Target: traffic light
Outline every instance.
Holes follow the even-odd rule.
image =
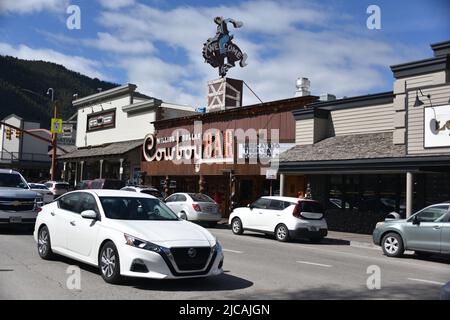
[[[21,134],[21,130],[16,130],[16,138],[20,139],[22,132]]]
[[[12,133],[11,128],[7,127],[6,130],[6,138],[7,140],[11,140],[11,135]]]

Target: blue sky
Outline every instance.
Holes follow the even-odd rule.
[[[392,75],[389,65],[432,57],[429,44],[450,39],[450,0],[370,1],[360,0],[294,1],[267,0],[235,1],[91,0],[0,0],[0,54],[17,56],[21,58],[56,62],[81,73],[122,84],[128,82],[138,84],[138,91],[172,102],[196,106],[205,105],[206,81],[217,78],[217,71],[203,62],[201,51],[203,42],[215,33],[214,16],[219,15],[243,21],[245,25],[239,29],[229,28],[235,38],[234,42],[248,55],[248,66],[242,69],[238,66],[230,71],[228,76],[245,80],[264,101],[287,98],[294,96],[296,78],[301,76],[310,78],[313,94],[331,93],[341,97],[392,90]],[[366,25],[367,7],[373,3],[381,8],[381,30],[369,30]],[[68,5],[78,5],[81,10],[81,30],[69,30],[66,26]],[[256,99],[246,91],[243,104],[255,103]]]

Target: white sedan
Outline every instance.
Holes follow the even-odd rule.
[[[195,193],[174,193],[165,199],[165,203],[180,217],[189,221],[206,222],[211,227],[215,226],[222,218],[218,204],[211,198],[205,194]]]
[[[55,201],[43,207],[37,218],[34,235],[40,257],[44,259],[51,259],[53,254],[59,254],[98,267],[104,280],[110,283],[118,283],[123,276],[163,279],[212,276],[221,274],[224,257],[219,242],[204,228],[178,218],[162,201],[150,195],[116,190],[81,190],[67,193]]]
[[[314,242],[319,242],[327,235],[328,231],[327,225],[321,205],[316,201],[290,197],[268,196],[263,196],[247,207],[239,208],[234,209],[229,218],[229,223],[234,234],[240,235],[246,230],[259,232],[274,235],[277,240],[282,241],[287,241],[291,238],[307,238]]]

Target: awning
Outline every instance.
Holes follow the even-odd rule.
[[[393,145],[393,134],[390,132],[375,133],[360,134],[330,137],[311,145],[298,145],[284,152],[280,156],[280,162],[318,161],[340,160],[361,159],[387,158],[402,157],[406,156],[405,145]]]
[[[279,173],[292,173],[290,174],[303,173],[325,173],[350,172],[354,173],[361,172],[404,172],[408,171],[425,172],[450,172],[450,156],[437,154],[433,155],[407,155],[405,145],[393,145],[393,135],[390,131],[381,133],[372,133],[330,137],[312,145],[306,145],[296,146],[280,155]]]
[[[81,159],[97,157],[101,157],[120,156],[141,146],[144,140],[140,140],[126,141],[104,144],[99,146],[95,146],[79,148],[71,152],[64,155],[59,156],[57,160],[66,160]]]

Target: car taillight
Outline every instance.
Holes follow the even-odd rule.
[[[40,213],[42,211],[42,207],[38,207],[36,210],[37,213]]]
[[[201,210],[200,205],[196,203],[193,203],[192,206],[195,211],[200,212]]]
[[[295,206],[293,212],[293,216],[297,218],[301,218],[300,217],[301,208],[300,210],[301,205],[299,201]]]

